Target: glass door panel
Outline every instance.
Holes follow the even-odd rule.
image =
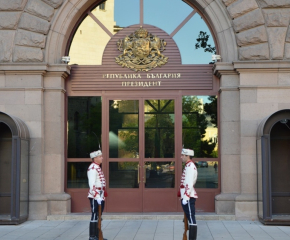
[[[138,162],[110,162],[109,165],[109,187],[112,188],[139,188],[140,179],[139,164]]]
[[[151,162],[147,161],[149,162],[145,162],[145,168],[144,172],[146,175],[145,188],[174,188],[175,186],[175,162]]]
[[[108,187],[110,198],[108,198],[107,206],[110,211],[138,211],[173,211],[176,207],[176,200],[175,151],[175,99],[148,99],[140,97],[134,100],[122,99],[108,99],[108,107],[109,117],[107,130],[109,159],[108,160]],[[156,197],[156,191],[161,192],[160,201],[153,201]],[[122,197],[125,193],[126,198]]]
[[[197,161],[195,163],[198,169],[198,177],[197,181],[195,185],[196,188],[218,188],[218,161]]]
[[[91,162],[68,162],[67,167],[67,188],[84,188],[89,189],[88,180],[87,174],[88,168],[90,166]]]
[[[174,100],[145,100],[144,104],[144,108],[145,146],[145,158],[173,158],[175,155],[174,148],[175,150],[175,140],[174,129],[175,123],[174,104]]]
[[[109,103],[109,158],[139,158],[139,100],[110,100]]]

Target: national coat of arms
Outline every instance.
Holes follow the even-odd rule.
[[[158,66],[161,66],[167,63],[168,59],[169,58],[160,53],[165,50],[166,42],[158,37],[151,34],[144,28],[141,27],[133,33],[127,36],[123,39],[121,39],[117,42],[118,50],[122,52],[119,56],[115,58],[117,63],[123,67],[126,67],[135,71],[149,71]]]

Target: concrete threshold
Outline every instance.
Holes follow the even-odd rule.
[[[103,220],[183,220],[183,213],[162,213],[156,212],[158,213],[103,213],[103,217],[102,215]],[[56,220],[63,220],[61,221],[70,220],[85,220],[89,221],[91,217],[91,213],[69,213],[71,214],[63,215],[51,215],[47,216],[47,220],[53,221]],[[235,215],[220,215],[213,213],[197,213],[196,216],[196,220],[219,220],[224,221],[222,220],[231,221],[235,221]]]

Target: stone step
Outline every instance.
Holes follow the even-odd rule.
[[[183,214],[181,213],[103,213],[103,217],[102,215],[103,220],[183,220]],[[70,213],[72,214],[62,215],[51,215],[47,216],[47,220],[63,220],[61,221],[68,220],[85,220],[89,221],[91,217],[91,213]],[[223,220],[232,221],[236,220],[234,215],[220,215],[213,213],[197,213],[196,216],[196,220]]]

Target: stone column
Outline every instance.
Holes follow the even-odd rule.
[[[48,201],[47,211],[48,215],[66,214],[70,212],[70,208],[71,204],[69,195],[64,192],[65,170],[65,113],[65,80],[69,73],[69,68],[64,64],[60,64],[58,65],[50,65],[47,72],[44,77],[44,163],[43,170],[44,183],[43,187]]]
[[[234,69],[233,64],[229,63],[215,63],[214,74],[219,77],[220,81],[220,122],[219,129],[220,139],[219,143],[220,147],[221,169],[221,194],[217,195],[215,199],[215,208],[217,214],[235,214],[235,198],[240,192],[240,120],[239,101],[240,95],[238,87],[239,85],[239,77],[237,73]]]

